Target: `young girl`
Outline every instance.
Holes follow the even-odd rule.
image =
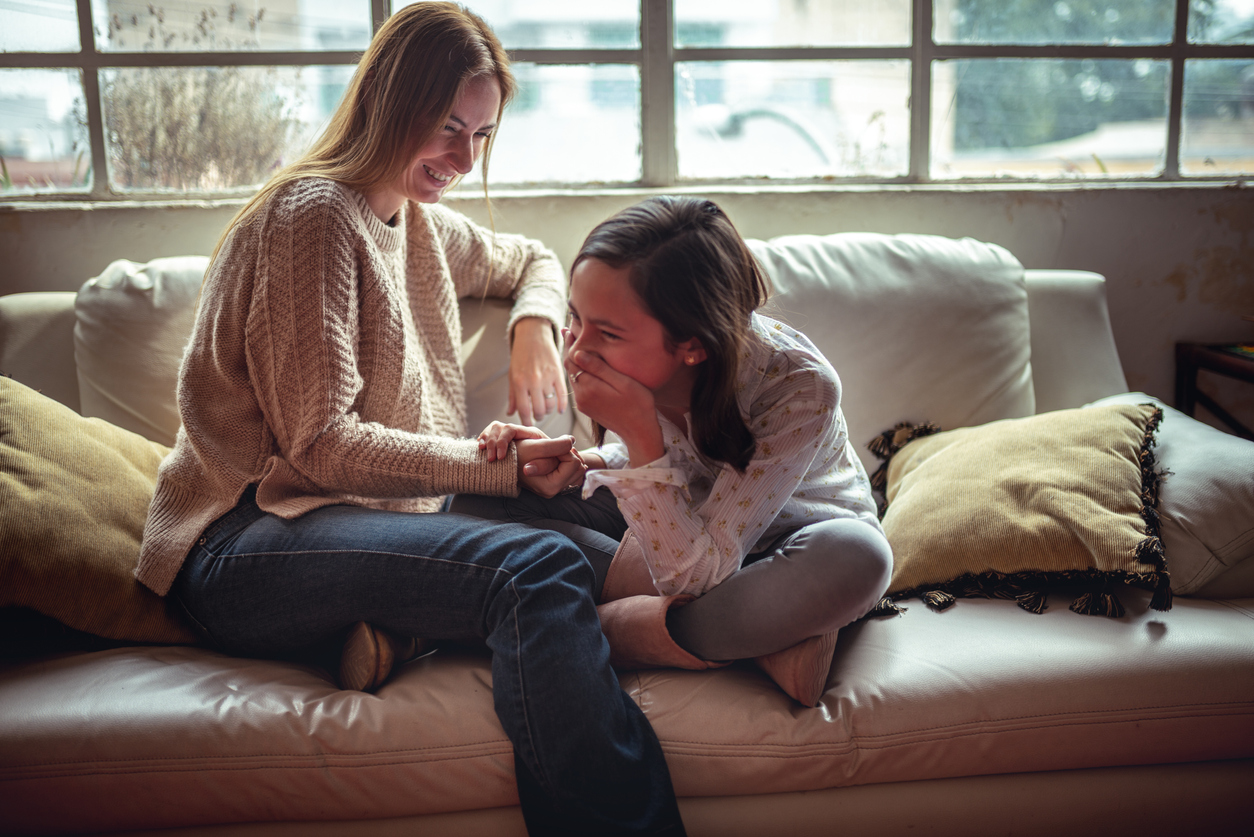
[[[600,615],[616,664],[706,667],[709,662],[754,657],[800,701],[812,705],[820,696],[838,629],[866,613],[885,591],[891,571],[891,551],[878,522],[867,476],[850,445],[840,404],[840,381],[829,363],[803,333],[756,313],[769,292],[760,267],[724,213],[708,199],[658,196],[618,213],[591,232],[572,266],[565,362],[578,408],[596,422],[600,447],[580,452],[587,474],[576,473],[568,488],[582,487],[582,497],[456,498],[452,510],[559,529],[580,544],[602,584]],[[489,460],[508,455],[511,440],[539,438],[534,428],[494,423],[479,436]],[[538,460],[527,467],[538,473],[556,464]],[[603,445],[606,429],[623,443]],[[655,589],[641,591],[640,577]]]

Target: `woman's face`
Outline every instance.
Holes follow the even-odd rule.
[[[378,189],[369,197],[372,209],[385,221],[390,220],[407,200],[425,203],[437,203],[456,176],[469,173],[480,156],[488,139],[495,128],[501,97],[499,85],[494,76],[477,76],[467,82],[455,102],[449,118],[437,134],[418,151],[413,161],[397,180]]]
[[[661,323],[651,315],[629,281],[630,267],[614,268],[595,258],[584,258],[573,271],[569,293],[570,331],[574,341],[570,351],[583,350],[600,356],[612,369],[634,380],[658,396],[682,394],[685,400],[688,393],[669,393],[673,389],[690,389],[691,382],[686,358],[694,354],[693,341],[685,341],[678,345],[671,341]],[[705,354],[697,349],[701,360]]]

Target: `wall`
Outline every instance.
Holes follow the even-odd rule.
[[[724,189],[703,191],[723,206],[746,237],[843,231],[912,232],[973,237],[1003,245],[1030,268],[1088,269],[1106,275],[1115,336],[1131,388],[1172,400],[1175,341],[1254,342],[1254,325],[1240,315],[1254,315],[1254,193],[1243,186],[1208,185],[1127,185],[1114,188],[882,187]],[[0,205],[0,293],[34,290],[74,289],[116,257],[141,261],[158,256],[209,252],[237,206],[234,202],[186,202],[166,205]],[[492,200],[496,229],[543,239],[568,264],[587,232],[600,220],[648,193],[630,190],[592,193],[503,193]],[[1202,386],[1248,425],[1254,426],[1254,387],[1203,373]],[[481,196],[450,197],[450,203],[485,224],[488,217]]]

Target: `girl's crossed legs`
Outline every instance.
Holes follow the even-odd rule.
[[[746,556],[741,569],[690,604],[669,610],[666,624],[675,642],[690,653],[707,661],[750,658],[782,650],[810,637],[836,630],[868,613],[887,589],[892,569],[892,553],[886,538],[877,528],[862,520],[848,518],[817,521],[778,538],[767,550]],[[460,495],[453,499],[452,511],[493,520],[522,523],[566,534],[584,553],[596,574],[597,599],[609,565],[627,526],[610,491],[600,487],[587,501],[572,493],[546,499],[525,490],[517,499]]]

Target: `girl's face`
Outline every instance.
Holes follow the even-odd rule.
[[[499,84],[494,76],[477,76],[467,82],[455,102],[449,119],[439,132],[418,151],[413,161],[396,180],[381,187],[368,196],[371,206],[383,221],[391,220],[406,199],[424,203],[437,203],[457,176],[469,173],[481,155],[488,139],[495,128],[501,97]]]
[[[686,403],[693,381],[693,366],[688,359],[698,362],[706,358],[697,340],[687,340],[677,344],[671,341],[661,323],[651,315],[631,285],[629,277],[630,267],[614,268],[595,258],[586,258],[573,270],[569,295],[570,329],[574,341],[570,351],[583,350],[600,356],[612,369],[634,380],[654,393],[658,403]]]

